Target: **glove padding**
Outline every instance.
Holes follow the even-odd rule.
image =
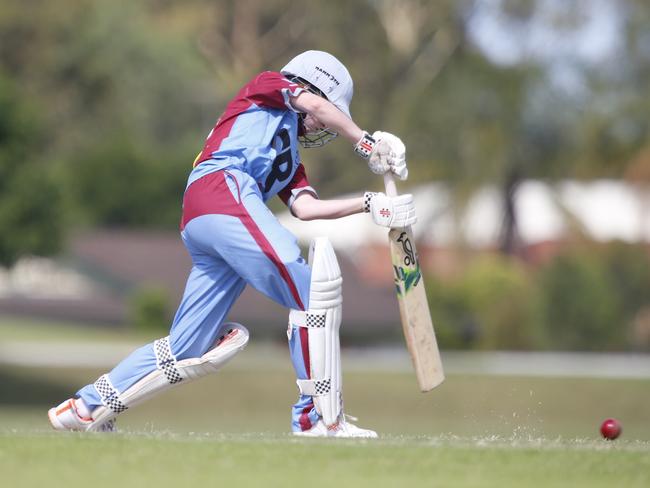
[[[406,180],[408,176],[408,170],[406,164],[405,151],[406,151],[404,143],[396,136],[387,132],[376,131],[372,134],[372,138],[376,141],[368,160],[368,164],[372,172],[376,174],[383,174],[390,171],[396,175],[401,180]]]
[[[374,222],[378,225],[393,228],[402,228],[414,224],[417,220],[412,194],[406,194],[395,197],[389,197],[383,193],[376,193],[374,194],[369,194],[369,209]]]

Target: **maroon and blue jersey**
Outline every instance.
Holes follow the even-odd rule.
[[[297,193],[306,190],[313,191],[309,185],[298,151],[298,134],[299,124],[298,115],[290,103],[290,97],[298,95],[304,89],[299,85],[290,81],[280,73],[267,71],[256,76],[240,90],[238,94],[232,99],[208,136],[203,149],[194,162],[194,168],[188,180],[188,186],[199,178],[213,172],[229,168],[238,169],[250,175],[257,183],[265,202],[277,193],[289,207]]]

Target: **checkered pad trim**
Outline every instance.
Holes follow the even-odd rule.
[[[315,389],[316,395],[321,395],[329,393],[331,388],[331,383],[330,379],[327,379],[323,380],[317,380],[315,383]]]
[[[364,195],[364,204],[363,209],[365,213],[369,213],[371,210],[371,201],[377,193],[375,192],[365,192]]]
[[[156,358],[158,369],[162,371],[170,384],[174,384],[183,380],[183,379],[179,371],[176,367],[176,360],[173,354],[172,354],[169,342],[169,336],[159,339],[154,342],[154,351]]]
[[[325,328],[326,316],[324,315],[319,315],[307,313],[306,316],[306,326],[309,328]]]
[[[115,413],[118,414],[128,409],[119,399],[119,393],[113,386],[107,374],[105,374],[98,379],[93,385],[99,394],[104,405]]]

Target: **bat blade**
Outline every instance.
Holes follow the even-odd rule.
[[[390,251],[401,318],[406,344],[411,356],[418,383],[422,392],[430,391],[444,381],[444,373],[429,308],[424,284],[421,274],[418,257],[411,228],[407,227],[403,229],[393,229],[389,231]]]

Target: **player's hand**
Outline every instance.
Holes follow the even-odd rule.
[[[376,131],[372,136],[376,141],[376,145],[373,152],[370,156],[368,163],[371,170],[377,174],[383,174],[390,170],[393,173],[401,180],[406,180],[408,176],[408,170],[406,165],[405,146],[400,138],[388,132]]]
[[[395,197],[389,197],[383,193],[378,193],[366,192],[364,196],[364,211],[371,213],[374,222],[378,225],[393,228],[401,228],[409,226],[417,222],[413,198],[411,194],[406,194]]]
[[[355,151],[363,158],[368,159],[368,164],[370,169],[373,173],[382,175],[389,171],[393,172],[400,180],[405,180],[408,176],[408,170],[406,165],[405,150],[405,146],[401,140],[396,136],[386,132],[377,131],[371,136],[365,133],[355,146]]]

